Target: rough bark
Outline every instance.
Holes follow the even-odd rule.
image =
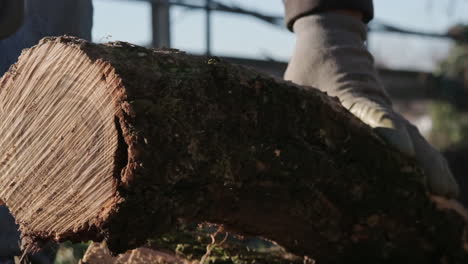
[[[121,42],[99,45],[68,37],[44,39],[36,46],[24,52],[17,63],[0,81],[1,138],[0,198],[5,201],[19,224],[28,247],[50,239],[61,240],[105,239],[113,253],[141,246],[147,239],[169,231],[179,219],[220,224],[230,231],[272,239],[297,255],[307,255],[322,263],[460,263],[466,261],[462,246],[463,220],[453,212],[437,210],[428,198],[423,175],[413,161],[388,147],[365,125],[340,106],[338,101],[315,89],[299,87],[214,58],[200,58],[172,50],[151,50]]]

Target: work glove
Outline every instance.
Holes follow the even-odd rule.
[[[0,0],[0,39],[6,38],[13,34],[19,29],[23,22],[24,16],[24,0]]]
[[[285,79],[304,86],[315,87],[328,93],[328,95],[338,97],[344,107],[365,123],[372,127],[387,143],[407,155],[415,157],[425,172],[427,185],[432,194],[453,198],[459,194],[459,188],[443,156],[428,143],[420,134],[418,129],[393,110],[391,103],[378,77],[373,58],[365,46],[366,34],[366,25],[357,18],[349,15],[336,13],[323,13],[303,17],[294,22],[293,29],[297,37],[296,47],[285,74]]]

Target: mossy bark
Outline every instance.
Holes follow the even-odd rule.
[[[79,224],[80,228],[62,234],[54,230],[35,230],[30,228],[27,221],[20,223],[23,234],[35,241],[54,239],[106,239],[110,249],[115,253],[140,246],[148,240],[171,230],[179,220],[220,224],[228,231],[253,236],[261,236],[275,241],[296,255],[306,255],[322,263],[466,263],[466,257],[462,249],[463,220],[453,212],[438,211],[429,199],[424,183],[424,176],[413,160],[386,146],[371,129],[358,120],[340,105],[338,101],[315,89],[277,80],[251,70],[212,58],[191,56],[175,50],[151,50],[121,42],[98,45],[67,37],[45,39],[38,45],[61,45],[78,50],[92,62],[109,66],[113,69],[102,73],[105,80],[111,73],[120,81],[108,83],[119,87],[114,106],[116,110],[116,130],[120,138],[114,165],[115,195],[106,205],[106,213],[95,217],[100,221]],[[5,199],[12,212],[19,205]],[[95,177],[91,174],[82,177]]]

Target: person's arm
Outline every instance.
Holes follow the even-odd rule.
[[[336,10],[346,10],[350,12],[357,12],[361,14],[361,19],[366,23],[373,19],[374,13],[372,0],[283,0],[285,7],[285,20],[287,27],[291,30],[293,30],[293,25],[296,20],[302,17],[309,15],[322,13],[331,11]]]
[[[38,43],[40,39],[48,36],[71,35],[91,41],[91,33],[93,18],[93,8],[91,0],[0,0],[0,4],[4,1],[19,3],[25,1],[24,25],[14,34],[6,39],[0,40],[0,75],[7,71],[11,64],[15,62],[23,49],[28,48]],[[2,10],[0,6],[0,15]]]
[[[8,37],[15,33],[19,29],[23,22],[24,16],[24,0],[0,0],[0,40]]]
[[[427,184],[431,193],[448,197],[456,197],[460,190],[443,156],[428,143],[420,134],[418,129],[393,110],[392,105],[378,77],[373,58],[365,45],[367,30],[365,23],[373,14],[371,1],[358,0],[342,1],[320,0],[285,0],[286,16],[288,24],[297,36],[296,47],[285,74],[285,78],[298,84],[317,88],[339,98],[343,106],[365,123],[374,128],[377,133],[389,144],[402,152],[415,157],[425,172]],[[296,9],[300,7],[307,8],[300,12]],[[349,8],[355,2],[355,8]]]

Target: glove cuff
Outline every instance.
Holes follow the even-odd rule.
[[[316,14],[333,10],[342,9],[357,10],[363,13],[363,22],[367,23],[372,20],[374,15],[373,4],[372,0],[283,0],[285,7],[285,21],[288,29],[292,31],[293,27],[295,21],[300,18],[307,15]]]

